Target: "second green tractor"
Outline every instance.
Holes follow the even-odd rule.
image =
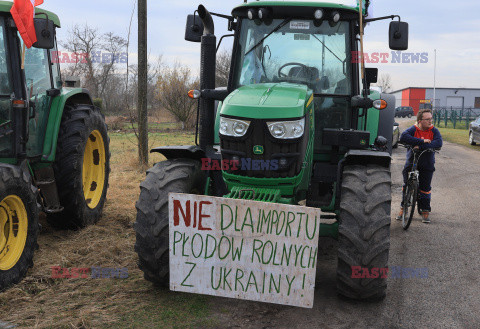
[[[38,41],[26,50],[10,12],[12,2],[0,1],[0,292],[24,279],[29,268],[33,265],[34,251],[38,248],[37,239],[40,230],[39,213],[44,212],[49,223],[57,228],[78,229],[97,222],[101,216],[106,197],[110,167],[109,139],[104,118],[99,109],[94,106],[89,92],[85,89],[63,87],[58,62],[52,59],[57,50],[55,32],[60,26],[58,15],[37,8],[34,21]]]

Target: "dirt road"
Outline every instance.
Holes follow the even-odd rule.
[[[333,248],[320,257],[313,310],[221,298],[213,298],[209,301],[222,328],[423,328],[480,328],[480,259],[479,255],[480,239],[480,153],[455,144],[445,143],[441,153],[437,155],[436,171],[433,182],[431,224],[423,224],[417,214],[408,232],[404,232],[400,223],[393,219],[391,229],[390,269],[394,266],[405,268],[428,268],[428,278],[389,278],[387,296],[382,303],[361,303],[345,301],[337,297],[335,287],[336,254]],[[392,218],[399,209],[402,182],[401,176],[405,155],[405,148],[394,150],[392,168],[393,185]]]

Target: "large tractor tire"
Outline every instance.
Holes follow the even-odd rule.
[[[64,208],[63,212],[47,215],[48,222],[57,228],[78,229],[96,223],[100,218],[106,198],[110,168],[109,163],[110,158],[109,145],[109,139],[104,117],[98,108],[90,105],[72,105],[65,108],[59,132],[54,170],[60,202]]]
[[[148,170],[145,181],[140,185],[141,191],[136,207],[137,211],[136,221],[134,225],[136,236],[135,250],[139,257],[139,267],[144,273],[145,279],[161,286],[167,287],[169,283],[169,220],[168,197],[169,193],[174,192],[179,193],[202,194],[205,188],[206,175],[201,169],[199,161],[187,159],[175,159],[158,163],[152,168]]]
[[[386,296],[387,281],[386,268],[388,268],[388,261],[390,244],[391,202],[391,175],[389,169],[378,165],[347,165],[344,170],[342,182],[339,225],[337,281],[337,289],[340,295],[349,298],[359,300],[381,300]]]
[[[26,274],[28,269],[33,265],[33,260],[34,252],[37,247],[37,239],[39,228],[38,220],[37,193],[37,189],[33,186],[29,177],[23,173],[19,167],[3,164],[0,167],[0,292],[23,279]]]

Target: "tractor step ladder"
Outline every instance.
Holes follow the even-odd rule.
[[[43,211],[48,214],[59,213],[63,211],[64,209],[60,204],[56,183],[55,181],[53,168],[49,167],[50,168],[43,168],[35,171],[36,180],[36,184],[40,191],[43,201]]]

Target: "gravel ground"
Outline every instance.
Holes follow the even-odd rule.
[[[441,153],[437,155],[436,172],[433,179],[431,224],[423,224],[417,213],[408,231],[403,230],[400,222],[392,219],[391,232],[390,267],[397,266],[404,268],[428,268],[428,278],[389,278],[387,296],[384,301],[377,303],[361,303],[342,300],[337,296],[335,288],[336,253],[334,240],[323,240],[324,244],[332,246],[319,259],[314,305],[313,309],[307,309],[222,298],[212,298],[210,303],[215,311],[213,317],[218,319],[219,327],[226,328],[412,328],[480,328],[480,258],[478,254],[480,243],[479,216],[480,210],[479,175],[480,153],[455,144],[445,143]],[[406,150],[400,146],[393,154],[392,172],[393,182],[392,218],[399,210],[402,180],[401,176]],[[403,129],[412,123],[411,119],[397,119]]]

